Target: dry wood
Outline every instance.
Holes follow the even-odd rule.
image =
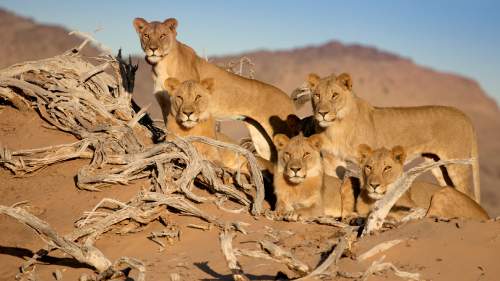
[[[369,250],[362,254],[357,257],[358,262],[359,261],[363,261],[383,252],[397,245],[406,240],[398,239],[394,240],[392,240],[381,243],[375,246]]]
[[[378,260],[374,261],[362,276],[362,277],[361,281],[366,281],[371,276],[375,273],[387,270],[392,270],[396,276],[409,280],[413,280],[417,281],[420,280],[420,274],[416,273],[412,273],[399,270],[398,268],[391,263],[387,262],[382,262],[385,257],[385,255]]]
[[[312,95],[311,90],[308,85],[305,81],[302,85],[292,91],[294,92],[291,93],[291,97],[297,107],[299,107],[310,101],[310,99]]]
[[[219,236],[221,248],[229,268],[231,270],[234,281],[244,281],[249,280],[245,275],[237,259],[232,245],[232,241],[234,237],[234,233],[228,229],[224,229]]]
[[[15,219],[31,228],[39,235],[41,239],[47,242],[52,247],[59,249],[73,257],[80,262],[87,264],[95,268],[98,272],[102,272],[108,269],[112,264],[99,250],[91,245],[83,245],[81,246],[70,240],[57,234],[50,226],[50,225],[27,212],[21,208],[12,208],[0,205],[0,213],[5,214]]]
[[[472,159],[468,159],[462,160],[456,159],[454,160],[444,160],[436,162],[426,162],[403,173],[404,174],[388,187],[388,191],[383,198],[377,201],[374,205],[373,210],[369,215],[365,226],[363,230],[363,236],[381,228],[387,215],[393,206],[397,201],[410,187],[416,177],[436,167],[451,164],[462,164],[464,165],[472,163]]]
[[[306,275],[310,270],[309,266],[295,258],[292,253],[282,248],[270,241],[266,240],[261,240],[260,244],[263,250],[267,252],[272,258],[279,261],[284,264],[286,264],[289,269],[301,275]]]
[[[254,79],[255,71],[254,69],[255,65],[251,60],[250,58],[246,57],[241,57],[240,59],[236,61],[232,61],[228,62],[225,66],[225,70],[233,73],[250,79]],[[245,67],[247,68],[245,72]]]
[[[172,229],[170,230],[166,230],[155,232],[151,232],[147,239],[149,239],[154,242],[161,246],[159,250],[160,252],[164,250],[165,248],[165,243],[162,242],[157,238],[166,237],[168,242],[171,244],[174,238],[178,240],[180,239],[180,231],[177,229]]]
[[[262,206],[264,199],[264,189],[262,173],[261,173],[256,159],[254,155],[249,151],[237,145],[226,143],[219,141],[203,137],[195,136],[190,136],[185,139],[192,142],[200,142],[218,147],[219,148],[227,149],[233,151],[242,155],[247,159],[253,181],[255,185],[256,191],[256,195],[252,209],[252,214],[256,215],[260,215],[262,212]],[[224,189],[216,184],[214,186],[215,188]]]
[[[348,240],[345,236],[340,238],[335,248],[330,254],[326,260],[313,271],[308,274],[305,276],[295,280],[300,280],[304,281],[306,280],[310,280],[315,277],[323,275],[328,268],[333,265],[336,265],[341,256],[347,248],[349,243],[348,244]],[[334,272],[328,272],[327,275],[335,275]]]
[[[345,228],[350,227],[348,224],[338,221],[336,218],[325,216],[321,217],[312,218],[305,220],[305,222],[310,223],[315,223],[332,226],[341,228]]]

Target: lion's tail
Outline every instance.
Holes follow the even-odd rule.
[[[476,134],[474,131],[474,136],[471,151],[471,157],[473,158],[472,163],[472,171],[473,181],[474,193],[475,201],[480,204],[480,175],[479,158],[478,147]]]

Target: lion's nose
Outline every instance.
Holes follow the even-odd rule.
[[[183,113],[189,118],[194,112],[194,110],[190,109],[183,109]]]
[[[296,174],[301,170],[301,167],[299,166],[291,166],[290,169],[291,170]]]
[[[370,184],[370,188],[371,186],[374,190],[378,190],[377,189],[380,185],[380,183],[378,183],[374,182],[376,183],[372,182]]]
[[[150,46],[150,48],[149,46],[150,50],[154,52],[154,51],[158,49],[158,47],[154,46]]]
[[[327,113],[328,115],[328,111],[321,111],[321,110],[317,112],[324,118],[326,115]]]

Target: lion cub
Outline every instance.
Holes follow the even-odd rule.
[[[313,135],[309,137],[305,137],[301,135],[296,136],[290,139],[285,134],[279,134],[274,137],[274,142],[278,151],[278,161],[275,167],[274,176],[274,190],[277,200],[276,211],[281,214],[287,214],[294,213],[303,217],[314,217],[326,215],[337,217],[341,217],[342,213],[341,180],[324,174],[323,161],[320,154],[321,140],[320,135]]]
[[[170,108],[167,123],[167,129],[169,133],[173,133],[178,136],[187,136],[191,135],[202,136],[227,142],[231,142],[230,138],[220,133],[216,132],[215,128],[216,122],[214,117],[210,114],[209,109],[211,105],[211,100],[210,96],[214,89],[215,81],[213,78],[208,78],[201,81],[188,80],[181,83],[181,82],[174,78],[169,78],[164,81],[164,88],[170,93],[171,99]],[[196,148],[211,161],[218,162],[226,167],[233,169],[243,168],[246,163],[244,158],[235,154],[233,152],[200,143],[195,143]]]
[[[443,187],[429,183],[423,182],[414,182],[408,191],[400,198],[391,211],[391,216],[397,219],[402,217],[409,209],[417,207],[422,208],[426,210],[426,217],[437,217],[452,218],[457,217],[473,219],[488,219],[489,217],[482,207],[469,197],[462,193],[451,187]],[[361,144],[358,148],[358,154],[361,170],[361,191],[356,202],[356,207],[358,214],[365,215],[369,213],[373,204],[384,196],[387,191],[388,186],[402,176],[406,154],[404,150],[401,146],[395,146],[390,150],[383,148],[372,150],[367,144]]]

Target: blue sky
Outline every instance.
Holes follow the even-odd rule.
[[[104,28],[94,36],[105,45],[115,50],[122,47],[126,53],[140,53],[140,45],[131,23],[134,17],[140,16],[148,20],[162,20],[169,17],[176,17],[179,21],[178,38],[196,49],[198,53],[210,55],[231,54],[258,49],[285,49],[313,44],[320,44],[333,39],[346,43],[358,43],[377,47],[412,59],[417,63],[439,70],[461,74],[476,79],[487,93],[500,101],[500,1],[488,0],[426,0],[336,1],[278,0],[226,1],[221,0],[205,1],[184,0],[172,1],[102,1],[89,0],[83,1],[29,0],[0,0],[0,6],[22,15],[31,17],[40,22],[57,24],[82,31],[92,31],[99,27]]]

